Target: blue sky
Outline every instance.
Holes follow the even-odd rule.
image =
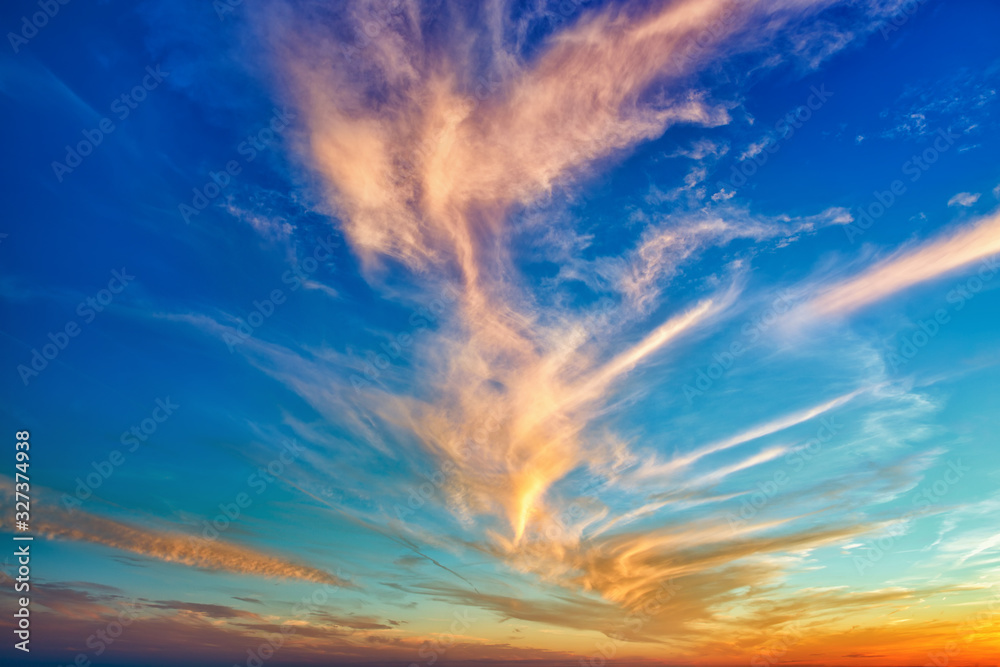
[[[133,599],[136,619],[107,651],[108,662],[233,664],[282,627],[296,629],[271,664],[573,659],[600,656],[669,663],[737,664],[752,659],[821,664],[920,664],[957,635],[964,619],[996,598],[997,422],[1000,169],[996,166],[999,7],[994,2],[791,1],[771,3],[679,2],[364,3],[347,6],[275,0],[259,3],[66,3],[34,34],[0,51],[0,104],[8,159],[1,165],[7,208],[0,244],[4,425],[30,430],[38,645],[29,660],[56,665],[95,651],[85,640]],[[960,660],[996,660],[1000,637],[987,631],[968,644]],[[38,5],[22,1],[5,6],[1,25],[17,34]],[[13,471],[4,472],[4,508],[13,500]],[[323,603],[293,606],[322,590]]]

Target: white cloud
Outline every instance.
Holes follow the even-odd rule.
[[[969,207],[975,204],[980,199],[981,195],[980,193],[975,193],[964,192],[954,195],[948,202],[948,206],[956,206]]]
[[[761,153],[769,143],[770,137],[766,136],[759,141],[752,143],[748,146],[740,156],[740,161],[752,158]]]
[[[679,148],[672,152],[666,155],[666,157],[678,157],[682,156],[697,160],[708,158],[720,157],[726,154],[729,150],[729,145],[725,142],[717,142],[707,139],[700,139],[693,142],[690,147]]]

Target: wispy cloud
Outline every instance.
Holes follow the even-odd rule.
[[[69,511],[52,508],[36,512],[32,526],[35,531],[50,538],[93,543],[163,561],[201,568],[267,578],[287,578],[345,586],[352,585],[348,581],[328,572],[220,540],[208,540],[183,533],[149,529],[106,518],[80,510]],[[3,493],[9,498],[13,498],[13,483],[8,479],[3,480]],[[0,528],[11,528],[13,524],[9,518],[0,518]]]
[[[818,317],[829,315],[845,315],[914,286],[943,276],[1000,252],[1000,214],[994,213],[975,222],[943,234],[914,247],[896,252],[858,275],[820,289],[819,294],[807,303],[805,312]]]
[[[974,205],[980,199],[981,195],[980,193],[975,193],[964,192],[954,195],[948,202],[948,206],[952,206],[969,207]]]
[[[701,447],[692,452],[677,457],[671,461],[662,464],[650,463],[639,468],[636,474],[639,478],[673,474],[695,463],[706,456],[723,451],[780,431],[815,418],[843,405],[860,394],[861,389],[833,399],[824,403],[789,415],[783,416],[770,422],[754,427],[731,437]]]
[[[733,565],[755,553],[814,548],[864,532],[861,526],[809,531],[738,548],[716,529],[647,534],[614,531],[661,508],[655,500],[633,513],[611,517],[596,498],[588,520],[601,545],[586,542],[583,521],[566,530],[555,520],[567,507],[562,488],[574,475],[612,476],[637,455],[630,446],[590,431],[595,422],[611,413],[632,369],[653,360],[722,318],[740,297],[738,261],[731,276],[708,284],[688,305],[663,306],[662,291],[683,265],[704,250],[744,238],[780,244],[851,219],[844,209],[830,209],[814,216],[763,218],[727,205],[645,221],[645,233],[622,257],[582,264],[565,258],[552,284],[585,276],[594,293],[610,298],[572,309],[542,307],[538,295],[522,287],[509,244],[512,211],[588,177],[610,160],[679,124],[712,127],[728,123],[730,107],[690,84],[709,62],[761,46],[762,41],[796,25],[790,56],[815,66],[855,34],[822,24],[800,30],[803,18],[828,6],[827,2],[736,3],[681,1],[628,12],[610,8],[585,13],[527,60],[501,39],[480,40],[464,23],[456,22],[446,49],[420,29],[418,7],[411,6],[357,57],[345,58],[329,39],[330,24],[354,25],[366,8],[336,13],[314,6],[309,20],[293,19],[275,3],[261,13],[291,96],[307,121],[299,156],[323,178],[322,185],[373,282],[400,266],[432,285],[452,284],[460,296],[437,330],[426,332],[422,355],[405,369],[387,369],[379,384],[357,393],[342,377],[355,362],[336,352],[292,350],[254,340],[242,352],[325,414],[346,420],[338,406],[354,403],[358,433],[418,442],[433,467],[451,471],[441,486],[445,506],[458,523],[473,531],[468,543],[509,564],[629,607],[648,598],[657,579],[676,574],[709,578],[708,572],[731,566],[741,574],[715,580],[720,597],[732,586],[768,578],[781,567],[771,564]],[[856,391],[700,448],[669,463],[644,465],[631,478],[675,472],[710,455],[799,424],[850,402]],[[776,459],[787,449],[773,446],[696,478],[705,486]],[[700,159],[721,156],[727,146],[702,140],[675,154]],[[555,251],[565,253],[586,241],[573,229]],[[401,524],[398,529],[434,541],[433,529]],[[687,565],[669,555],[680,545],[694,550]],[[690,173],[687,186],[693,190],[706,175],[700,166]],[[480,605],[509,606],[484,594],[475,597]],[[393,448],[377,436],[370,440],[387,457]],[[704,601],[695,617],[711,616]],[[561,539],[546,539],[557,526]]]
[[[635,233],[606,252],[590,246],[596,234],[570,213],[551,220],[539,203],[554,192],[571,191],[639,145],[680,125],[706,129],[728,124],[737,102],[717,99],[697,82],[706,69],[733,55],[761,50],[762,68],[793,60],[814,68],[872,25],[841,26],[813,18],[834,3],[823,1],[742,2],[685,0],[652,6],[588,9],[525,56],[520,32],[505,24],[507,5],[487,2],[474,18],[456,4],[440,25],[428,25],[418,2],[406,3],[363,49],[346,57],[339,38],[368,17],[374,3],[339,6],[270,2],[246,9],[271,50],[282,91],[306,121],[296,140],[296,157],[317,179],[371,285],[378,290],[403,274],[420,284],[415,301],[447,286],[456,296],[435,324],[412,332],[412,355],[358,386],[367,361],[351,350],[277,342],[264,332],[239,347],[238,356],[301,398],[327,425],[287,417],[285,424],[310,442],[309,468],[291,473],[289,483],[311,499],[410,550],[412,562],[433,564],[448,584],[431,579],[391,584],[399,591],[472,605],[502,617],[581,630],[616,628],[623,615],[655,600],[664,581],[675,580],[674,610],[624,634],[629,642],[682,641],[731,656],[735,649],[712,639],[738,632],[737,644],[752,645],[794,615],[819,619],[911,598],[914,592],[897,588],[865,592],[808,591],[798,603],[781,585],[788,570],[810,567],[810,552],[854,542],[885,524],[865,517],[864,501],[894,496],[920,476],[919,463],[892,461],[851,480],[836,469],[793,502],[785,497],[736,530],[713,510],[752,491],[745,475],[772,468],[801,447],[788,433],[816,418],[884,397],[874,383],[854,383],[756,417],[668,457],[639,434],[620,435],[614,419],[626,403],[669,374],[665,361],[760,296],[747,289],[747,264],[757,256],[852,219],[844,208],[829,208],[813,215],[762,215],[703,196],[707,165],[692,166],[680,191],[651,196],[621,223]],[[846,314],[1000,251],[1000,219],[993,217],[890,255],[854,276],[804,287],[802,312],[816,318]],[[86,516],[88,538],[65,524],[47,528],[53,535],[94,541],[164,560],[211,568],[321,581],[319,570],[227,546],[193,552],[169,535]],[[538,588],[537,602],[426,554],[421,542],[450,553],[471,551]],[[544,241],[530,251],[556,267],[539,288],[524,275],[512,239],[534,234]],[[230,212],[268,238],[286,240],[296,231],[280,220],[232,205]],[[701,138],[665,154],[709,162],[730,150],[727,142]],[[226,315],[160,314],[218,337],[232,329]],[[724,269],[677,288],[689,265],[716,249],[725,252]],[[745,590],[773,591],[782,611],[760,612],[743,600]],[[368,630],[391,630],[378,619],[329,616],[331,625]],[[424,503],[407,504],[408,479],[433,490]],[[835,521],[829,508],[847,502],[857,514]],[[635,372],[658,364],[656,381],[635,381]],[[889,3],[863,4],[871,20]],[[323,497],[321,485],[336,486],[337,497]],[[396,472],[388,480],[372,462]]]

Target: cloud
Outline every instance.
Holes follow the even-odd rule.
[[[814,216],[761,218],[730,206],[649,220],[639,240],[619,256],[582,263],[561,262],[556,284],[586,275],[595,300],[576,308],[545,308],[537,295],[522,286],[508,241],[524,229],[512,229],[510,212],[530,207],[554,190],[574,186],[636,146],[679,124],[712,127],[728,123],[730,107],[692,84],[706,65],[792,32],[792,54],[813,66],[846,43],[850,33],[823,23],[800,31],[801,22],[830,3],[803,1],[734,3],[688,0],[626,11],[613,7],[586,12],[527,58],[493,35],[485,39],[456,18],[446,46],[421,29],[419,7],[408,4],[378,37],[347,59],[331,32],[355,26],[368,8],[328,10],[314,4],[301,20],[272,3],[260,15],[291,97],[307,126],[299,141],[299,158],[316,173],[371,281],[400,266],[430,286],[452,285],[459,295],[438,327],[424,333],[423,354],[404,368],[387,368],[360,393],[344,379],[361,364],[341,353],[288,349],[253,339],[239,351],[330,418],[350,424],[382,456],[412,457],[412,465],[450,471],[439,485],[443,505],[455,520],[487,543],[480,547],[510,564],[600,592],[607,600],[627,604],[641,598],[644,582],[628,594],[614,592],[610,566],[605,579],[595,571],[575,581],[566,574],[581,565],[572,542],[544,539],[563,507],[562,487],[573,475],[615,475],[620,462],[635,457],[629,446],[589,429],[613,412],[632,370],[657,359],[722,317],[739,298],[738,279],[720,278],[685,305],[663,304],[662,291],[683,264],[705,249],[743,238],[781,243],[851,218],[844,209],[831,209]],[[621,566],[650,539],[637,533],[606,533],[607,542],[620,550]],[[777,457],[773,449],[701,480],[707,484]],[[676,153],[698,159],[721,156],[724,145],[704,141]],[[395,451],[390,440],[417,443],[431,463]],[[432,529],[406,523],[396,529],[444,542]],[[743,551],[721,549],[712,568],[743,557]],[[773,545],[823,544],[834,537],[812,536]],[[524,565],[524,550],[546,554],[535,566]],[[771,426],[769,433],[811,418],[811,413]],[[692,461],[741,443],[694,451]],[[583,237],[574,233],[559,251],[570,252]],[[695,168],[686,185],[694,189],[705,175]],[[818,408],[821,412],[839,406],[851,396]],[[503,5],[486,8],[491,21]]]
[[[743,151],[739,157],[741,161],[754,157],[763,151],[771,140],[771,136],[769,136],[757,142],[752,143]]]
[[[309,159],[327,179],[350,240],[369,262],[384,254],[420,268],[432,260],[456,261],[468,281],[476,277],[477,249],[483,238],[499,230],[499,214],[512,203],[528,203],[602,158],[656,136],[677,122],[714,126],[728,121],[728,114],[694,91],[645,99],[655,81],[690,73],[696,62],[678,64],[673,58],[682,44],[720,13],[727,2],[676,2],[633,22],[612,11],[589,12],[575,25],[557,34],[543,53],[529,67],[515,65],[507,53],[495,53],[496,69],[477,90],[456,61],[473,61],[469,52],[430,62],[421,56],[429,47],[407,31],[393,32],[376,41],[364,52],[365,67],[375,70],[392,92],[390,103],[375,111],[368,102],[374,91],[360,84],[340,52],[325,50],[315,25],[281,26],[285,33],[299,35],[293,43],[279,42],[286,71],[310,127]],[[720,40],[736,27],[726,27],[713,39]]]
[[[609,158],[680,123],[713,127],[730,121],[726,107],[712,103],[705,92],[691,86],[691,78],[715,58],[761,47],[767,35],[796,30],[805,17],[831,4],[822,0],[771,3],[686,0],[628,12],[613,7],[583,12],[575,23],[553,35],[530,62],[521,61],[516,50],[490,41],[455,19],[446,48],[418,30],[421,9],[410,5],[359,53],[347,59],[328,33],[336,26],[349,32],[367,19],[365,2],[354,11],[333,12],[314,6],[298,20],[275,4],[261,15],[288,82],[288,93],[302,110],[309,133],[302,141],[303,158],[326,180],[329,195],[341,217],[349,240],[369,266],[387,256],[419,269],[433,262],[455,263],[468,283],[480,277],[481,252],[488,252],[490,239],[503,229],[503,212],[513,204],[529,204],[554,188],[586,175]],[[798,36],[800,46],[836,29],[823,23]],[[714,154],[722,149],[705,144],[692,148],[694,154]]]
[[[395,624],[387,620],[388,625],[372,617],[359,617],[351,616],[343,617],[325,612],[312,614],[312,618],[322,623],[351,629],[362,630],[390,630]]]
[[[591,262],[572,261],[561,268],[561,276],[582,279],[586,275],[606,277],[612,288],[640,313],[645,313],[659,303],[661,290],[686,264],[708,247],[723,247],[736,240],[747,239],[762,243],[773,240],[783,244],[828,226],[849,223],[852,219],[847,209],[834,207],[812,216],[792,217],[785,215],[769,217],[753,215],[745,209],[723,205],[714,208],[706,208],[692,213],[667,215],[659,218],[643,232],[638,246],[623,258],[600,258]]]
[[[147,529],[108,519],[79,510],[69,511],[51,508],[34,512],[33,529],[45,537],[93,543],[141,555],[152,559],[206,569],[267,578],[287,578],[341,586],[351,586],[348,581],[328,572],[218,540],[209,540],[181,533]],[[13,497],[13,483],[7,478],[0,489],[8,497]],[[0,528],[11,528],[12,523],[9,518],[0,518]]]
[[[730,147],[728,143],[724,141],[717,141],[704,138],[693,141],[688,147],[681,147],[665,155],[665,157],[677,157],[681,156],[696,160],[702,160],[708,158],[718,158],[728,153]]]
[[[919,139],[943,129],[962,135],[973,135],[993,128],[995,123],[990,114],[997,92],[997,68],[989,68],[981,72],[961,68],[946,77],[909,84],[893,105],[892,111],[885,109],[880,116],[891,119],[893,126],[882,132],[883,138]]]
[[[980,193],[975,193],[964,192],[954,195],[948,202],[948,206],[953,206],[970,207],[976,203],[980,199],[981,195]]]
[[[247,224],[263,237],[269,240],[288,240],[294,231],[293,225],[283,218],[279,217],[275,218],[261,213],[261,206],[255,203],[252,209],[244,208],[232,202],[234,198],[228,197],[223,209],[235,218]]]
[[[706,456],[723,451],[780,431],[815,418],[841,406],[858,396],[862,392],[858,390],[838,397],[823,403],[792,414],[786,415],[733,436],[701,447],[692,452],[677,457],[670,462],[659,464],[652,461],[640,467],[635,473],[638,478],[643,478],[673,474],[690,466]]]
[[[32,655],[52,664],[72,663],[76,655],[87,652],[82,645],[89,640],[91,649],[110,646],[109,635],[113,638],[115,656],[130,664],[227,664],[246,661],[248,655],[263,646],[283,663],[300,665],[343,664],[405,664],[428,647],[426,635],[406,633],[397,621],[376,622],[366,617],[348,615],[340,616],[333,612],[307,613],[312,607],[301,610],[301,603],[277,601],[276,608],[288,607],[290,611],[258,615],[223,605],[187,601],[128,598],[118,592],[95,591],[92,584],[41,580],[32,590],[31,618],[49,631],[49,640],[32,648]],[[497,643],[475,636],[482,615],[466,615],[474,623],[464,632],[453,636],[446,655],[455,660],[485,659],[520,662],[527,658],[548,658],[552,664],[567,664],[570,654]],[[11,619],[0,619],[0,629],[8,633],[15,627]],[[12,588],[14,582],[10,577],[0,572],[0,584]]]
[[[859,274],[819,290],[819,294],[807,303],[800,313],[816,317],[831,315],[845,315],[914,286],[960,270],[979,260],[987,260],[1000,252],[1000,214],[994,213],[973,223],[942,234],[913,248],[898,251]]]
[[[732,103],[717,101],[696,83],[704,69],[733,54],[779,43],[812,68],[858,32],[806,20],[832,3],[816,1],[745,2],[684,0],[647,7],[609,7],[585,12],[526,56],[504,40],[503,3],[485,4],[486,36],[460,9],[428,27],[417,3],[407,3],[378,36],[347,57],[340,42],[373,5],[326,6],[309,2],[295,19],[281,2],[251,9],[276,56],[275,68],[306,123],[297,143],[298,159],[314,172],[370,282],[379,288],[403,272],[426,288],[413,302],[448,287],[454,294],[433,322],[417,328],[410,357],[367,374],[364,353],[269,342],[264,331],[238,348],[241,357],[303,399],[339,433],[289,418],[288,425],[312,441],[308,470],[294,472],[296,489],[415,552],[402,563],[432,563],[463,584],[408,580],[398,590],[476,606],[506,618],[609,632],[661,593],[663,581],[677,580],[670,610],[627,632],[628,641],[656,642],[687,635],[724,653],[711,639],[740,631],[739,641],[759,641],[781,616],[745,610],[743,591],[775,590],[789,614],[822,618],[837,611],[910,596],[901,590],[859,595],[810,591],[798,605],[779,587],[789,569],[807,566],[808,552],[852,541],[884,524],[856,516],[841,524],[828,517],[834,504],[896,493],[918,474],[902,465],[829,489],[820,485],[800,496],[825,506],[804,511],[786,499],[735,532],[707,507],[751,493],[741,474],[775,464],[797,448],[793,442],[761,444],[761,449],[714,465],[713,456],[785,431],[850,403],[860,392],[842,390],[665,460],[649,454],[642,435],[617,435],[613,417],[645,387],[633,373],[677,357],[679,349],[741,307],[747,258],[851,218],[837,207],[809,216],[760,216],[724,203],[660,214],[641,210],[620,223],[638,235],[603,254],[587,247],[594,235],[569,214],[561,227],[542,205],[553,191],[571,190],[638,145],[678,125],[712,127],[728,123]],[[981,257],[997,226],[986,224],[897,253],[856,277],[821,287],[808,306],[815,315],[846,313]],[[449,553],[471,549],[540,590],[539,601],[428,555],[419,550],[424,542]],[[511,241],[536,233],[547,243],[535,252],[558,267],[539,290],[531,287]],[[683,290],[666,289],[704,251],[726,248],[725,270]],[[729,146],[702,140],[674,153],[699,160],[720,157]],[[230,329],[219,316],[167,315],[216,335]],[[352,629],[386,630],[379,618],[330,616],[327,622]],[[432,486],[431,498],[414,509],[406,492]],[[696,192],[706,173],[700,164],[689,172],[686,188]],[[323,500],[322,485],[336,486],[339,498]],[[755,241],[751,250],[726,249],[737,240]],[[582,482],[604,482],[593,494],[580,492]],[[389,480],[375,471],[381,466],[399,472]],[[353,491],[365,502],[339,502]],[[670,484],[652,491],[651,480]]]
[[[164,601],[146,602],[145,606],[150,608],[190,612],[214,619],[248,618],[253,619],[261,618],[256,614],[237,609],[226,605],[186,602],[174,600]]]

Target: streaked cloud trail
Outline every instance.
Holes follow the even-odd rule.
[[[863,390],[858,390],[818,405],[755,427],[726,439],[706,445],[666,463],[649,465],[640,469],[637,474],[640,478],[646,477],[672,474],[689,466],[706,456],[720,452],[786,429],[792,426],[808,421],[843,405],[860,394]]]
[[[184,533],[149,529],[106,518],[81,510],[50,509],[38,512],[34,530],[50,538],[99,544],[160,561],[257,577],[296,579],[339,586],[351,586],[350,582],[332,573],[220,540],[212,540]],[[3,487],[5,497],[13,498],[13,483],[5,480]],[[10,527],[9,518],[0,517],[0,528]]]
[[[975,222],[967,224],[910,248],[895,253],[857,275],[824,288],[806,307],[812,316],[845,315],[914,286],[945,276],[967,267],[975,262],[990,258],[1000,253],[1000,214],[994,213]]]

